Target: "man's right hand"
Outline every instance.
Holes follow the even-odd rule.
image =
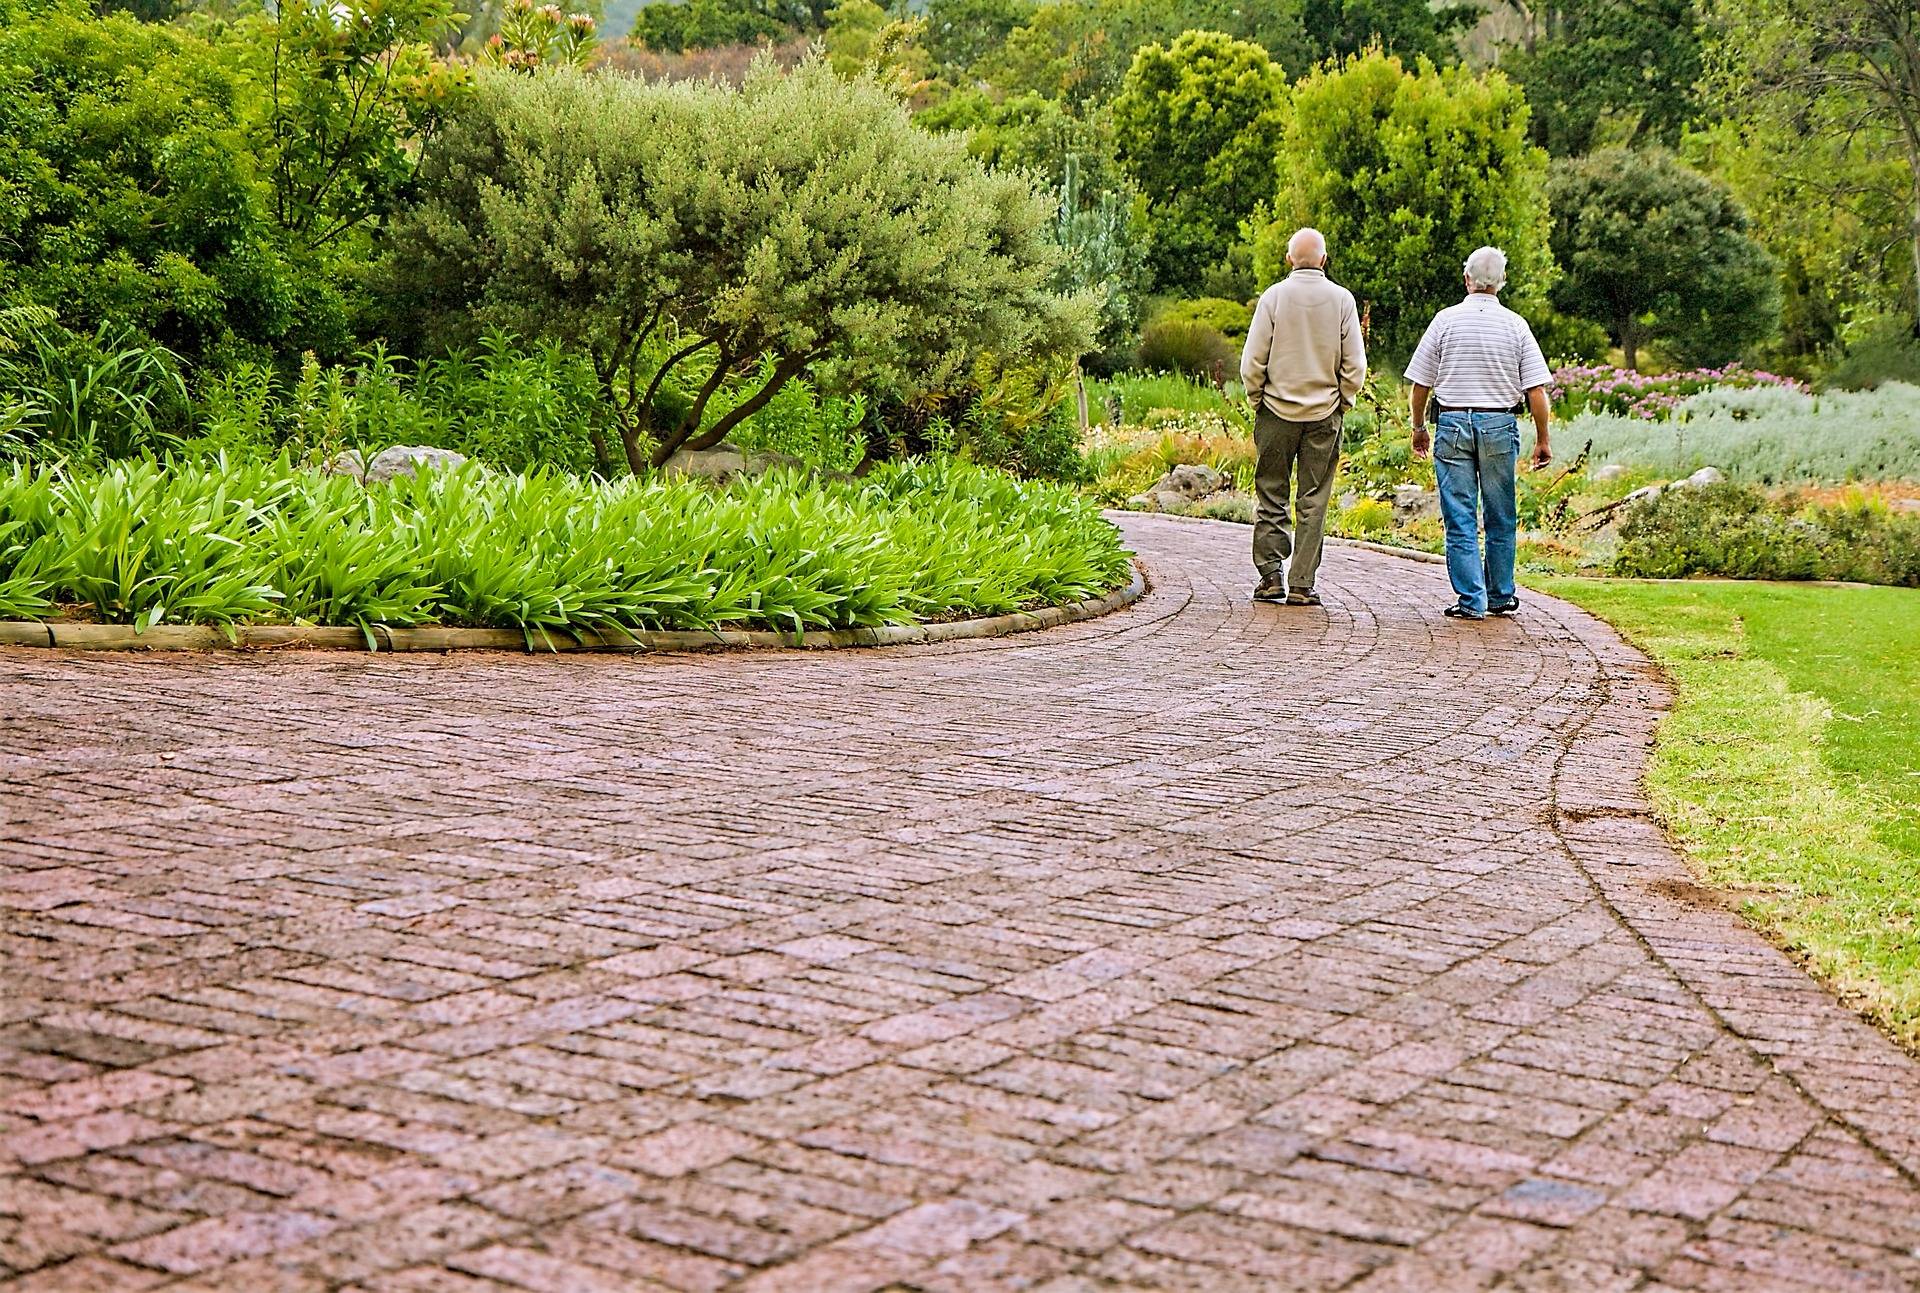
[[[1412,428],[1412,450],[1416,458],[1427,458],[1431,445],[1430,434],[1426,426],[1420,425]]]

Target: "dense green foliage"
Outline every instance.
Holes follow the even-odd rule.
[[[1599,146],[1652,142],[1672,147],[1700,108],[1693,95],[1703,69],[1693,0],[1587,0],[1583,3],[1543,4],[1538,38],[1501,57],[1501,67],[1523,87],[1532,110],[1532,138],[1555,156],[1576,156]]]
[[[1826,321],[1838,337],[1871,315],[1862,304],[1895,310],[1920,334],[1920,63],[1915,44],[1920,27],[1911,4],[1895,0],[1722,0],[1713,11],[1716,39],[1709,58],[1712,82],[1728,119],[1723,135],[1745,147],[1745,186],[1785,207],[1798,201],[1801,211],[1786,210],[1777,237],[1785,260],[1804,265],[1804,292],[1832,317]],[[1839,265],[1859,270],[1859,277],[1829,284],[1822,271]]]
[[[818,60],[786,75],[764,68],[741,89],[556,73],[536,78],[482,76],[476,102],[442,142],[426,170],[430,196],[395,229],[392,265],[400,296],[417,303],[427,335],[447,341],[480,326],[501,325],[576,348],[590,357],[634,472],[664,462],[678,447],[711,447],[809,366],[831,360],[846,375],[889,384],[934,384],[958,374],[984,349],[1074,354],[1086,350],[1090,302],[1060,297],[1047,286],[1060,256],[1049,236],[1048,204],[1022,177],[985,172],[958,141],[915,130],[898,104],[872,82],[847,84]],[[766,374],[752,393],[709,418],[725,380],[743,370]],[[685,407],[674,407],[669,383],[689,361],[706,366]]]
[[[1719,364],[1733,359],[1772,331],[1778,317],[1778,296],[1773,259],[1748,235],[1749,220],[1725,186],[1695,172],[1663,152],[1613,148],[1555,164],[1546,188],[1553,212],[1552,249],[1565,274],[1554,293],[1556,304],[1570,313],[1604,321],[1623,350],[1627,367],[1636,367],[1639,348],[1647,341],[1658,342],[1682,364]]]
[[[1407,355],[1434,311],[1459,299],[1465,256],[1484,243],[1502,247],[1509,257],[1509,286],[1502,298],[1522,313],[1539,308],[1552,281],[1544,176],[1548,158],[1526,140],[1528,109],[1518,89],[1497,72],[1480,78],[1459,67],[1438,70],[1424,63],[1411,72],[1397,59],[1374,52],[1313,73],[1298,83],[1279,150],[1279,186],[1272,214],[1255,244],[1254,263],[1263,281],[1282,273],[1286,239],[1296,227],[1313,224],[1329,238],[1332,274],[1370,306],[1374,350]]]
[[[188,358],[349,349],[360,312],[357,271],[368,251],[367,235],[408,192],[417,146],[460,93],[461,75],[432,59],[419,42],[446,30],[449,10],[437,0],[335,5],[281,4],[275,19],[251,18],[203,36],[182,26],[146,24],[120,12],[100,16],[70,0],[10,0],[0,7],[0,219],[0,301],[30,301],[55,310],[59,324],[83,336],[129,329]]]
[[[1776,501],[1755,487],[1729,482],[1701,488],[1673,489],[1634,505],[1623,523],[1612,573],[1631,577],[1678,578],[1699,574],[1766,579],[1833,579],[1920,588],[1920,516],[1896,513],[1864,500],[1853,505],[1800,507],[1792,500]]]
[[[882,468],[864,482],[827,483],[782,474],[716,492],[698,485],[651,480],[597,484],[566,476],[431,472],[377,488],[290,468],[284,460],[215,461],[168,469],[137,459],[98,471],[0,472],[0,619],[39,618],[68,603],[99,619],[139,624],[298,620],[341,625],[440,623],[548,630],[761,625],[792,630],[886,624],[965,613],[992,613],[1097,595],[1125,580],[1127,565],[1115,530],[1070,492],[951,462]]]
[[[1209,270],[1223,262],[1239,236],[1240,224],[1274,191],[1275,150],[1285,90],[1284,74],[1259,45],[1212,32],[1187,31],[1167,46],[1152,43],[1137,52],[1112,110],[1120,159],[1147,199],[1155,233],[1152,262],[1157,280],[1167,284],[1198,284]]]

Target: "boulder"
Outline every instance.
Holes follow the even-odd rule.
[[[746,452],[723,440],[720,444],[705,450],[679,449],[667,459],[661,469],[663,474],[672,477],[688,477],[722,484],[749,471]]]
[[[1628,469],[1625,465],[1609,463],[1601,466],[1592,471],[1590,479],[1596,483],[1604,483],[1613,481],[1621,478],[1628,474]]]
[[[1712,466],[1703,466],[1679,483],[1679,487],[1700,488],[1719,483],[1725,480],[1724,473]]]
[[[1132,510],[1168,512],[1177,510],[1230,488],[1232,483],[1230,477],[1204,464],[1181,464],[1175,466],[1147,490],[1129,499],[1127,505]]]
[[[713,447],[702,450],[680,449],[670,456],[661,469],[665,475],[691,478],[723,484],[737,477],[754,477],[778,468],[803,466],[801,460],[786,454],[749,452],[727,441],[723,441]]]
[[[1180,464],[1172,468],[1156,485],[1153,492],[1171,492],[1191,501],[1206,497],[1230,486],[1230,480],[1226,475],[1204,464]]]
[[[436,471],[457,468],[469,461],[465,456],[454,451],[427,446],[399,445],[383,449],[367,463],[363,479],[369,485],[385,482],[400,477],[412,477],[423,471]]]
[[[437,470],[457,468],[469,460],[457,452],[429,446],[397,445],[381,450],[368,462],[358,450],[343,451],[327,461],[322,470],[327,474],[348,476],[369,485],[385,482],[400,477],[411,477],[423,470]]]
[[[366,473],[364,459],[358,450],[346,450],[335,455],[320,468],[324,474],[350,476],[357,481],[364,483]]]
[[[1392,501],[1394,524],[1405,525],[1423,519],[1437,519],[1440,514],[1438,495],[1435,490],[1427,489],[1415,484],[1407,483],[1396,487]]]

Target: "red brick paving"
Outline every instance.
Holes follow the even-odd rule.
[[[1534,602],[1518,623],[1447,623],[1438,570],[1346,548],[1329,556],[1325,611],[1249,606],[1243,529],[1166,519],[1127,522],[1156,582],[1144,603],[1104,620],[1016,640],[870,653],[652,658],[137,658],[0,651],[0,894],[8,991],[0,1005],[0,1271],[6,1288],[404,1291],[1194,1289],[1913,1289],[1920,1277],[1920,1071],[1726,912],[1676,901],[1682,869],[1646,816],[1635,784],[1661,693],[1643,662],[1570,607]]]

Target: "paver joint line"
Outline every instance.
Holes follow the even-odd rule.
[[[1447,623],[1440,572],[1351,545],[1328,550],[1318,608],[1251,605],[1244,528],[1174,518],[1124,517],[1154,581],[1128,612],[1001,639],[902,642],[886,652],[675,656],[214,653],[186,656],[0,649],[0,1289],[425,1290],[1122,1289],[1912,1289],[1920,1285],[1920,1069],[1726,910],[1698,904],[1639,787],[1665,691],[1645,661],[1573,607],[1537,598],[1519,622]]]

